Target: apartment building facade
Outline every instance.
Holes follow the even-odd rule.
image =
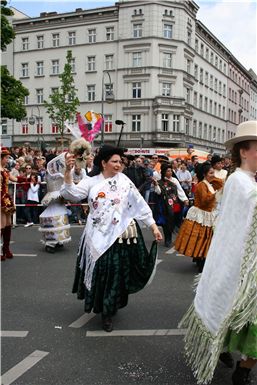
[[[16,32],[12,53],[13,73],[29,89],[30,94],[25,101],[28,117],[21,122],[9,122],[14,143],[41,141],[54,145],[58,130],[46,113],[43,103],[60,84],[58,75],[63,71],[67,50],[71,50],[73,59],[72,64],[75,83],[80,104],[80,112],[84,113],[89,110],[104,112],[105,120],[104,138],[106,142],[116,143],[120,135],[120,126],[115,125],[115,119],[123,120],[126,124],[121,136],[121,143],[128,147],[183,147],[193,143],[196,148],[220,153],[224,151],[224,141],[234,135],[236,126],[239,122],[250,118],[251,106],[252,77],[227,49],[197,18],[198,5],[193,1],[159,0],[142,1],[122,0],[113,6],[84,10],[80,8],[70,13],[41,13],[39,17],[14,20],[13,24]],[[115,101],[109,105],[105,100],[105,94],[113,90]]]

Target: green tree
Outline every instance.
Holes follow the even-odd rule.
[[[24,97],[29,95],[29,91],[24,87],[22,83],[14,78],[9,72],[6,66],[1,66],[1,114],[2,118],[16,119],[18,122],[22,119],[27,116],[26,110],[24,106]],[[10,44],[15,37],[15,33],[12,27],[7,18],[9,16],[13,15],[13,13],[10,9],[6,7],[7,1],[1,1],[1,50],[6,50],[8,44]]]
[[[28,115],[24,106],[24,97],[29,95],[29,91],[23,86],[21,82],[17,80],[10,74],[8,70],[5,66],[1,66],[1,116],[4,118],[14,119],[20,121]]]
[[[66,61],[63,73],[59,75],[61,86],[56,90],[49,96],[50,101],[44,101],[44,104],[47,110],[47,112],[50,118],[55,124],[61,136],[63,144],[63,138],[65,129],[64,122],[67,120],[73,120],[77,111],[77,107],[80,103],[76,95],[77,88],[75,88],[74,79],[72,73],[72,68],[71,64],[72,60],[72,51],[68,49],[66,57]]]
[[[12,16],[13,14],[12,10],[6,7],[7,1],[3,0],[1,0],[1,49],[2,51],[6,49],[7,45],[10,44],[15,37],[15,33],[7,18],[7,16]]]

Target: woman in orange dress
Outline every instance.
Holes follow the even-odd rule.
[[[180,253],[186,256],[192,257],[197,263],[200,273],[202,271],[213,233],[213,227],[215,216],[216,198],[216,194],[223,186],[222,180],[214,177],[214,170],[209,162],[205,162],[198,165],[196,171],[198,182],[195,193],[194,206],[190,208],[177,236],[175,243],[175,249]]]
[[[13,254],[11,252],[9,248],[11,235],[11,219],[12,215],[15,211],[15,207],[11,197],[10,196],[8,190],[8,182],[9,180],[13,181],[17,181],[17,178],[11,175],[10,174],[6,167],[8,163],[10,154],[9,150],[4,147],[1,150],[1,164],[0,168],[1,174],[1,237],[3,237],[3,244],[1,256],[1,261],[3,261],[7,258],[13,258]]]

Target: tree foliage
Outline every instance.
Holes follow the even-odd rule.
[[[10,44],[15,37],[15,33],[13,28],[9,22],[7,18],[7,16],[12,16],[13,14],[12,10],[6,7],[7,1],[3,0],[1,0],[1,49],[2,51],[6,49],[7,45]]]
[[[29,95],[29,91],[23,86],[21,82],[17,80],[10,74],[8,70],[5,66],[1,66],[1,114],[2,118],[17,119],[15,120],[19,121],[26,117],[27,114],[24,105],[24,97]]]
[[[1,114],[2,118],[16,119],[18,122],[22,119],[27,116],[26,110],[24,106],[24,97],[30,94],[29,92],[23,85],[20,81],[15,79],[9,72],[6,66],[1,66]],[[6,50],[7,45],[10,44],[15,37],[15,33],[12,27],[7,18],[8,16],[12,16],[13,12],[8,8],[6,7],[7,1],[1,1],[1,50]]]
[[[77,88],[75,88],[74,79],[72,73],[72,68],[71,64],[72,58],[72,51],[68,49],[66,57],[66,61],[63,73],[59,75],[61,85],[58,89],[53,92],[49,97],[50,101],[44,101],[44,104],[47,110],[47,112],[50,118],[55,124],[62,138],[65,130],[64,122],[67,120],[73,120],[77,111],[77,107],[80,103],[76,95]]]

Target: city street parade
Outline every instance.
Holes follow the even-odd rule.
[[[232,20],[249,15],[249,26],[256,25],[257,3],[253,1],[233,3],[224,1],[162,0],[76,1],[69,3],[59,1],[38,3],[1,0],[1,317],[1,385],[252,385],[257,383],[257,89],[256,58],[244,64],[236,57],[225,45],[226,35],[217,38],[199,19],[205,13],[220,14],[227,31]],[[256,27],[248,37],[252,47],[256,42]],[[248,41],[242,30],[241,41]]]

